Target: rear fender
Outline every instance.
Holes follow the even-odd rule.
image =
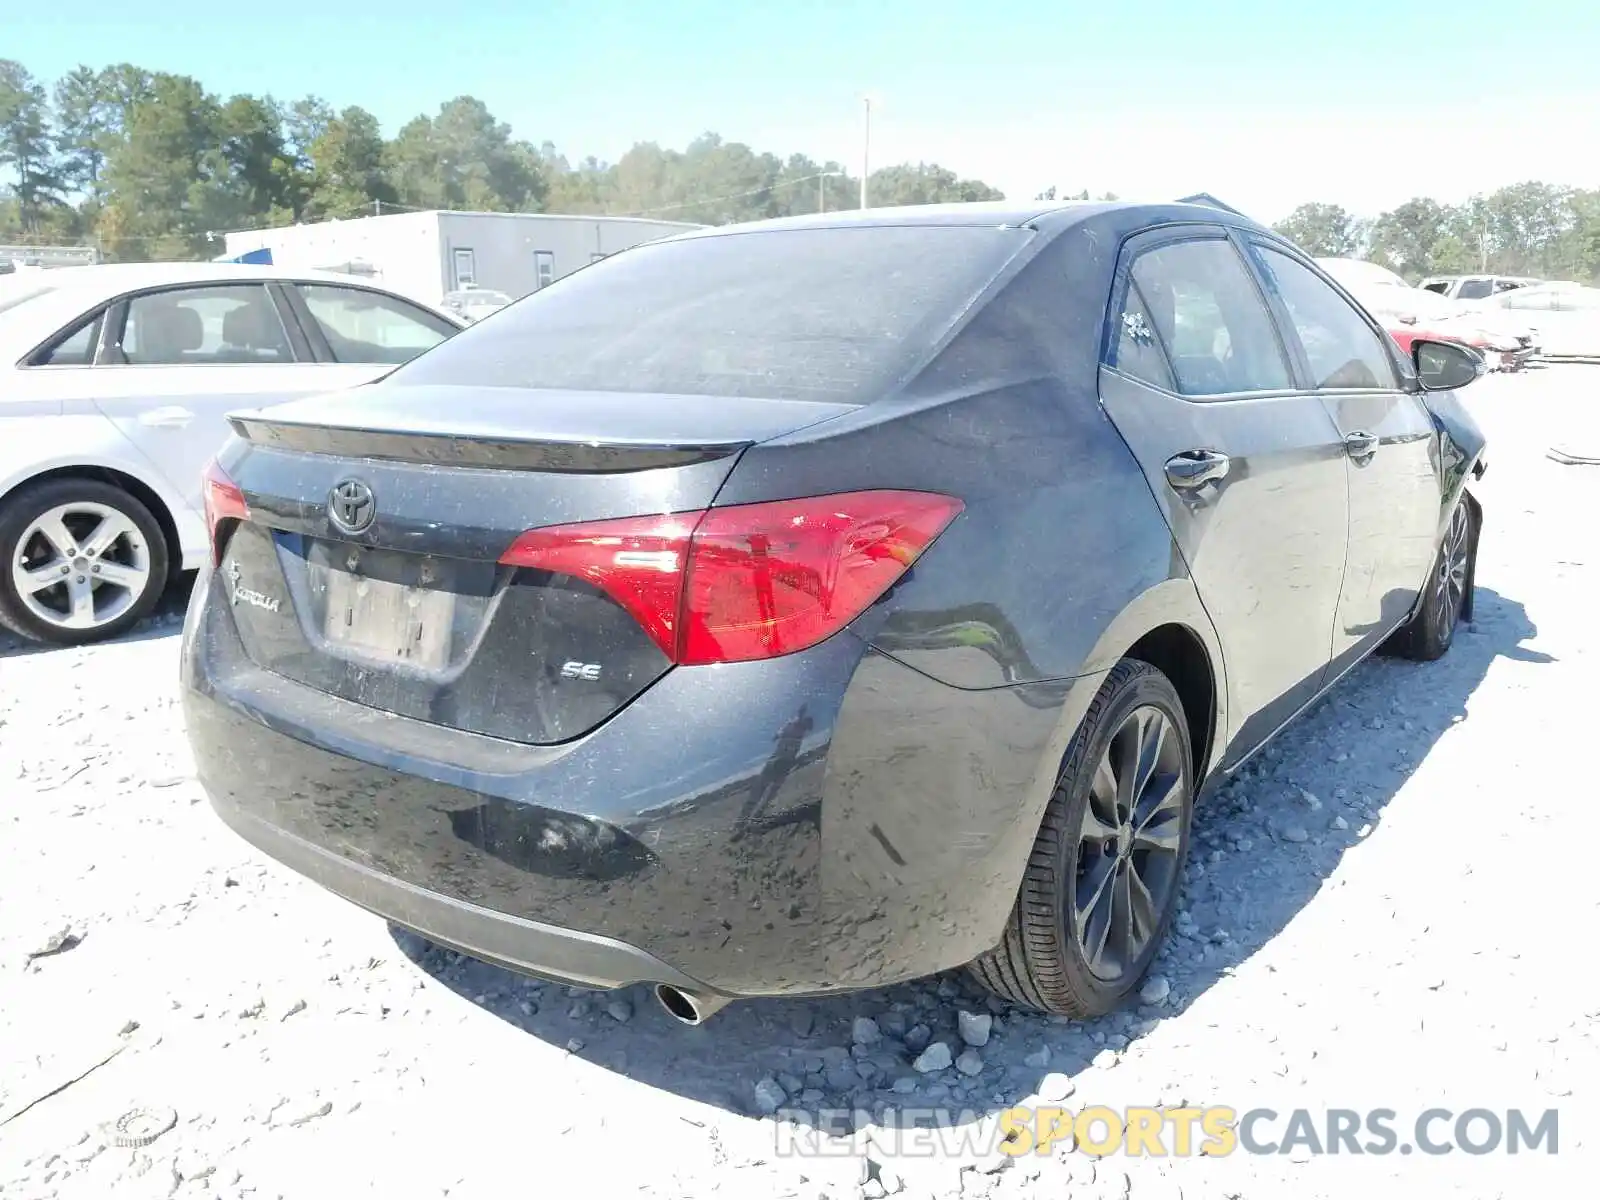
[[[1221,762],[1228,722],[1228,688],[1225,663],[1220,641],[1192,580],[1186,575],[1161,581],[1138,596],[1107,626],[1085,663],[1086,671],[1108,672],[1146,635],[1165,626],[1180,626],[1198,638],[1209,661],[1212,676],[1213,710],[1206,762],[1196,764],[1197,783],[1205,780],[1215,765]],[[1062,742],[1063,754],[1076,728],[1072,728]]]

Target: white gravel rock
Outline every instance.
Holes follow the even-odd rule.
[[[1073,1095],[1076,1089],[1074,1081],[1070,1075],[1062,1072],[1051,1072],[1042,1079],[1037,1089],[1037,1093],[1041,1100],[1052,1103],[1062,1101]]]
[[[1158,1006],[1166,1002],[1171,992],[1171,984],[1165,976],[1157,974],[1147,977],[1140,989],[1140,999],[1144,1004]]]
[[[981,1074],[984,1068],[984,1062],[982,1057],[976,1049],[969,1047],[956,1058],[954,1065],[961,1074],[971,1077]]]
[[[882,1032],[876,1020],[866,1016],[857,1016],[852,1023],[852,1040],[855,1045],[869,1047],[878,1044],[882,1039]]]
[[[961,1039],[968,1046],[981,1048],[989,1043],[994,1017],[988,1013],[976,1013],[963,1010],[958,1013],[958,1028]]]
[[[769,1115],[774,1113],[787,1102],[788,1096],[783,1087],[777,1080],[771,1077],[766,1077],[757,1082],[754,1089],[756,1107],[761,1113]]]
[[[937,1073],[950,1067],[954,1061],[950,1046],[942,1041],[931,1043],[913,1062],[914,1069],[923,1074]]]

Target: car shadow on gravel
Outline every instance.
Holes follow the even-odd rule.
[[[1479,586],[1473,623],[1463,626],[1446,658],[1427,665],[1379,657],[1360,666],[1197,812],[1183,913],[1145,988],[1149,1000],[1096,1021],[1074,1022],[1011,1009],[956,973],[891,988],[823,999],[746,1001],[729,1005],[702,1027],[684,1027],[663,1012],[645,987],[596,993],[528,980],[393,929],[400,949],[445,987],[534,1037],[644,1084],[739,1114],[767,1111],[780,1102],[786,1114],[829,1112],[834,1133],[844,1112],[870,1113],[875,1121],[926,1121],[929,1108],[979,1118],[1061,1086],[1046,1073],[1074,1076],[1105,1051],[1119,1051],[1182,1012],[1212,985],[1267,944],[1316,895],[1347,849],[1365,839],[1443,733],[1470,716],[1470,697],[1498,658],[1537,663],[1553,660],[1523,645],[1538,632],[1520,603]],[[924,1074],[912,1066],[922,1048],[937,1041],[962,1055],[961,1012],[972,1034],[990,1018],[987,1042],[971,1056]]]
[[[126,633],[101,645],[113,645],[171,636],[181,629],[196,576],[196,572],[187,572],[174,576],[152,613]],[[0,627],[0,660],[77,648],[27,641]]]

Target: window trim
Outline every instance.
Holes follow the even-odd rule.
[[[1345,395],[1377,392],[1388,393],[1417,391],[1415,372],[1404,370],[1398,343],[1346,289],[1291,244],[1259,233],[1252,232],[1239,239],[1246,249],[1246,260],[1252,272],[1258,276],[1258,284],[1280,329],[1281,338],[1289,348],[1299,391]],[[1271,249],[1286,256],[1327,284],[1377,340],[1388,359],[1397,382],[1395,387],[1361,388],[1318,387],[1308,357],[1286,304],[1269,284],[1265,263],[1256,260],[1259,249]]]
[[[274,280],[219,279],[207,281],[189,281],[151,286],[120,294],[104,304],[105,318],[93,367],[136,370],[169,369],[174,367],[219,369],[244,367],[259,368],[296,366],[308,361],[302,352],[303,346],[296,341],[295,331],[284,315],[273,293]],[[122,348],[130,302],[147,296],[175,292],[216,289],[230,287],[258,287],[264,290],[284,329],[291,353],[290,359],[282,362],[226,363],[218,362],[178,363],[129,363]]]
[[[1113,273],[1111,297],[1105,315],[1099,366],[1135,383],[1189,403],[1206,404],[1294,396],[1300,394],[1298,365],[1286,342],[1270,297],[1265,294],[1262,281],[1248,255],[1243,253],[1236,232],[1230,226],[1207,222],[1181,222],[1146,227],[1123,239]],[[1173,244],[1217,240],[1227,244],[1256,293],[1279,351],[1289,383],[1282,387],[1198,395],[1173,390],[1126,372],[1113,364],[1116,343],[1120,336],[1120,317],[1132,279],[1133,266],[1142,255]],[[1157,329],[1156,336],[1171,379],[1177,384],[1169,350]]]
[[[96,366],[106,328],[109,305],[102,302],[73,319],[21,357],[16,366],[26,370],[81,370]],[[39,360],[52,353],[87,323],[94,326],[87,363],[51,363]]]
[[[403,363],[342,363],[334,354],[301,289],[305,287],[339,288],[371,294],[408,307],[445,327],[444,341],[458,334],[463,327],[407,298],[385,290],[356,283],[318,279],[295,278],[277,281],[283,286],[283,295],[308,343],[312,361],[347,366],[373,366],[394,369]]]

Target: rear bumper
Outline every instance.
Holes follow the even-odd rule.
[[[434,941],[509,970],[538,977],[599,988],[615,988],[639,982],[669,983],[685,990],[707,990],[705,986],[641,950],[619,941],[512,916],[420,888],[355,862],[289,833],[237,807],[219,804],[216,811],[233,830],[262,852],[339,896]]]
[[[595,731],[557,746],[526,746],[414,721],[333,697],[260,669],[245,656],[221,588],[207,572],[196,586],[182,649],[183,704],[199,776],[221,818],[259,849],[351,901],[435,940],[524,973],[602,987],[649,981],[728,996],[807,994],[888,984],[962,964],[996,943],[1008,915],[1065,745],[1098,685],[1099,677],[969,692],[937,683],[843,633],[808,651],[767,662],[673,670]]]

